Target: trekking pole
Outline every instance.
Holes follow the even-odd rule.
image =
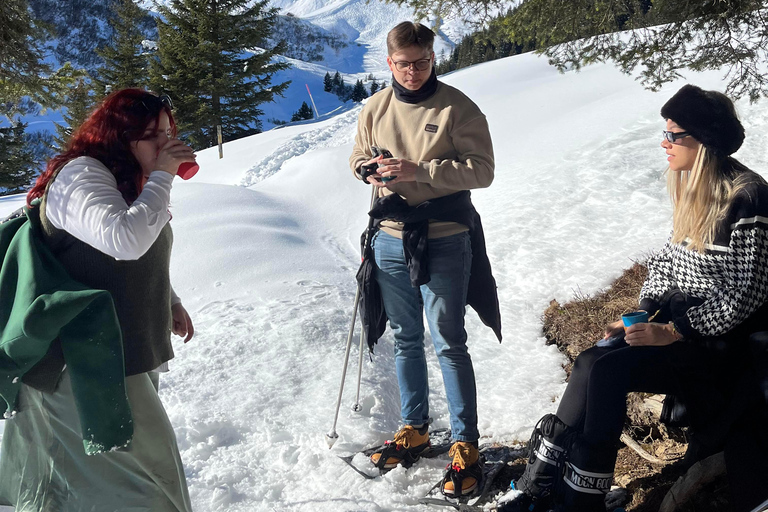
[[[353,314],[348,333],[341,380],[336,406],[332,429],[326,435],[326,441],[330,450],[338,438],[336,428],[343,392],[348,363],[357,315],[361,292],[361,287],[358,282],[354,303]],[[365,255],[365,251],[368,246],[373,219],[369,217],[369,221],[366,233],[366,237],[363,250],[363,258]],[[376,198],[376,187],[372,185],[371,204],[369,210],[372,208]],[[364,337],[361,333],[361,354],[360,358],[362,366],[362,341]],[[358,411],[359,405],[357,402],[352,409]],[[359,399],[359,378],[358,380],[358,401]],[[362,371],[360,366],[359,374]]]
[[[766,510],[768,510],[768,500],[767,500],[751,511],[754,512],[762,512]]]
[[[353,314],[347,339],[344,361],[341,380],[332,429],[326,435],[326,441],[330,450],[338,438],[338,434],[336,432],[336,427],[341,403],[348,362],[351,346],[360,294],[360,287],[358,286],[355,297]]]
[[[359,353],[358,372],[355,403],[352,407],[352,411],[359,412],[363,409],[360,404],[360,397],[361,381],[364,349],[367,339],[367,334],[362,316],[361,314],[361,330],[359,348]],[[374,221],[372,217],[370,217],[366,232],[366,238],[363,245],[363,259],[368,252],[372,241],[370,238]],[[369,210],[373,208],[375,201],[376,194],[374,189]]]
[[[363,357],[364,349],[366,338],[365,331],[365,327],[361,321],[361,331],[359,349],[359,360],[358,369],[357,386],[355,403],[352,407],[352,412],[359,412],[362,410],[362,406],[360,404],[360,396],[361,380],[363,361]]]

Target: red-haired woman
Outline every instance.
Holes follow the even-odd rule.
[[[169,268],[172,240],[169,207],[171,185],[180,163],[194,161],[193,150],[175,138],[176,130],[169,99],[136,89],[125,89],[109,95],[74,134],[65,152],[53,158],[28,194],[28,206],[38,208],[43,239],[72,278],[89,287],[111,292],[122,334],[125,369],[125,385],[133,421],[133,438],[126,447],[90,456],[85,453],[70,379],[60,347],[55,341],[44,360],[25,376],[19,399],[19,412],[5,426],[0,463],[0,495],[21,511],[143,510],[170,512],[191,510],[187,487],[174,432],[157,393],[157,371],[163,371],[173,355],[170,339],[171,332],[189,339],[193,336],[192,321],[170,286]]]

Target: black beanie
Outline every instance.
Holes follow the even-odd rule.
[[[662,117],[672,120],[693,137],[720,156],[728,156],[738,150],[744,140],[745,134],[743,126],[735,115],[732,102],[727,96],[716,91],[706,91],[694,85],[685,85],[671,98],[664,105],[661,110]]]

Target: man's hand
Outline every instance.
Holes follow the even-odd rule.
[[[190,341],[194,334],[194,327],[190,317],[186,310],[180,302],[172,306],[172,319],[173,321],[172,332],[179,336],[185,337],[184,342]]]
[[[417,164],[408,160],[395,158],[390,158],[381,160],[382,167],[378,167],[378,174],[382,177],[392,177],[392,180],[384,183],[384,186],[401,182],[411,182],[416,181],[416,173],[418,168]]]
[[[361,176],[365,173],[371,172],[368,168],[373,167],[373,172],[364,178],[368,183],[374,186],[379,187],[384,187],[386,184],[382,182],[378,173],[378,165],[382,159],[381,155],[364,162],[361,166]]]
[[[625,341],[631,346],[666,346],[678,341],[678,337],[670,324],[651,323],[638,323],[627,327],[626,332]]]

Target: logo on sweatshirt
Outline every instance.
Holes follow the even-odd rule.
[[[433,124],[427,124],[425,128],[425,131],[432,133],[437,133],[438,129],[438,126]]]

